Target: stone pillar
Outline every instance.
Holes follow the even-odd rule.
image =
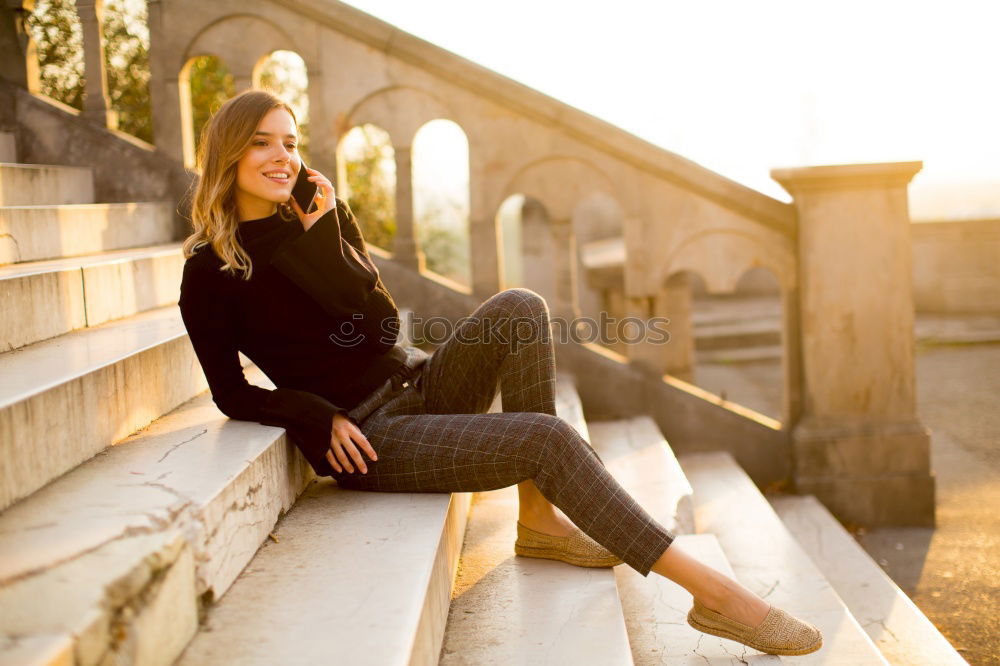
[[[537,200],[526,196],[520,209],[521,241],[521,248],[504,248],[504,251],[520,251],[522,255],[522,286],[533,290],[544,298],[551,309],[556,300],[555,276],[551,259],[554,253],[553,240],[548,232],[549,222],[545,209]]]
[[[801,414],[791,431],[795,454],[795,479],[799,491],[814,494],[840,518],[869,526],[884,525],[934,526],[935,485],[930,466],[930,433],[917,419],[915,394],[912,271],[907,185],[923,164],[919,162],[828,166],[773,170],[771,174],[793,197],[799,220],[798,244],[801,351]]]
[[[0,77],[18,86],[35,92],[39,91],[38,63],[33,44],[26,29],[25,19],[34,10],[34,0],[4,0],[0,5]]]
[[[480,144],[474,135],[469,135],[469,239],[471,286],[473,295],[482,301],[501,291],[503,282],[502,240],[500,226],[497,222],[497,201],[493,198],[495,194],[488,184],[496,179],[496,173],[487,161],[492,151],[488,146]],[[527,274],[524,279],[527,285]]]
[[[552,315],[562,317],[568,324],[580,316],[577,291],[578,283],[578,255],[574,230],[570,219],[550,219],[549,228],[553,251],[550,259],[553,265],[554,287],[554,302],[550,304]]]
[[[667,374],[690,383],[694,383],[694,335],[691,315],[692,307],[690,276],[686,271],[674,274],[654,295],[632,297],[627,300],[628,307],[627,316],[645,321],[644,340],[627,345],[628,361],[645,367],[647,371],[658,376]],[[653,318],[669,319],[668,323],[656,323],[658,331],[651,328]],[[630,324],[621,334],[634,336],[634,326]],[[663,329],[670,335],[666,342],[657,339],[664,337]]]
[[[103,0],[76,0],[76,7],[82,26],[85,75],[86,79],[82,115],[93,122],[110,129],[117,129],[117,115],[110,107],[107,85],[103,39],[101,28],[103,20]]]
[[[173,61],[167,52],[169,47],[168,34],[165,29],[167,17],[163,16],[166,9],[162,0],[147,0],[148,22],[150,37],[149,63],[150,67],[150,92],[154,143],[157,150],[182,163],[184,162],[184,142],[182,130],[181,98],[179,84],[179,72],[172,69]],[[193,156],[192,161],[188,166],[193,167]]]
[[[328,177],[333,184],[336,196],[343,199],[342,186],[337,159],[337,147],[339,140],[339,132],[336,120],[341,109],[329,108],[326,101],[323,72],[317,67],[308,67],[309,127],[309,159],[308,166],[316,169]]]
[[[394,146],[396,170],[395,205],[396,221],[396,232],[393,245],[393,260],[414,270],[423,271],[425,267],[425,257],[419,246],[416,234],[413,213],[412,180],[412,150],[410,146]]]

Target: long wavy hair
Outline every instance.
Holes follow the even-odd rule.
[[[267,90],[254,89],[245,91],[226,101],[212,116],[203,129],[197,153],[201,171],[192,201],[191,214],[194,230],[183,242],[182,249],[185,259],[189,258],[202,246],[209,244],[224,264],[218,269],[248,281],[252,273],[252,261],[237,239],[237,230],[240,222],[236,200],[237,182],[237,163],[253,143],[254,133],[264,116],[272,109],[283,108],[291,114],[297,130],[298,124],[293,109],[278,96]],[[297,215],[287,201],[278,204],[279,215],[286,221],[297,220]]]

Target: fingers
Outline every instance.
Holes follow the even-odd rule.
[[[342,471],[341,467],[350,473],[354,473],[355,467],[363,473],[367,473],[368,469],[361,451],[359,451],[358,447],[367,454],[372,461],[377,460],[377,455],[368,441],[356,426],[350,424],[338,433],[334,432],[331,436],[331,445],[325,456],[337,473]]]

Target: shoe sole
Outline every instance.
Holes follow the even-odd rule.
[[[579,558],[564,553],[558,550],[540,547],[528,547],[515,544],[515,554],[521,556],[556,560],[565,562],[577,566],[593,568],[609,568],[623,562],[605,560],[597,561]]]
[[[738,642],[742,644],[765,653],[786,656],[792,656],[808,654],[818,650],[823,646],[822,635],[816,643],[804,648],[794,649],[780,648],[770,647],[748,641],[738,635],[724,629],[702,624],[694,617],[689,613],[687,618],[688,622],[691,626],[699,631]]]

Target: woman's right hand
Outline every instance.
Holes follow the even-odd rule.
[[[342,413],[337,412],[333,417],[330,448],[326,453],[326,458],[336,472],[343,472],[341,465],[350,473],[355,472],[352,460],[363,473],[368,473],[362,454],[358,449],[359,445],[372,461],[377,460],[377,456],[367,439],[351,419]]]

